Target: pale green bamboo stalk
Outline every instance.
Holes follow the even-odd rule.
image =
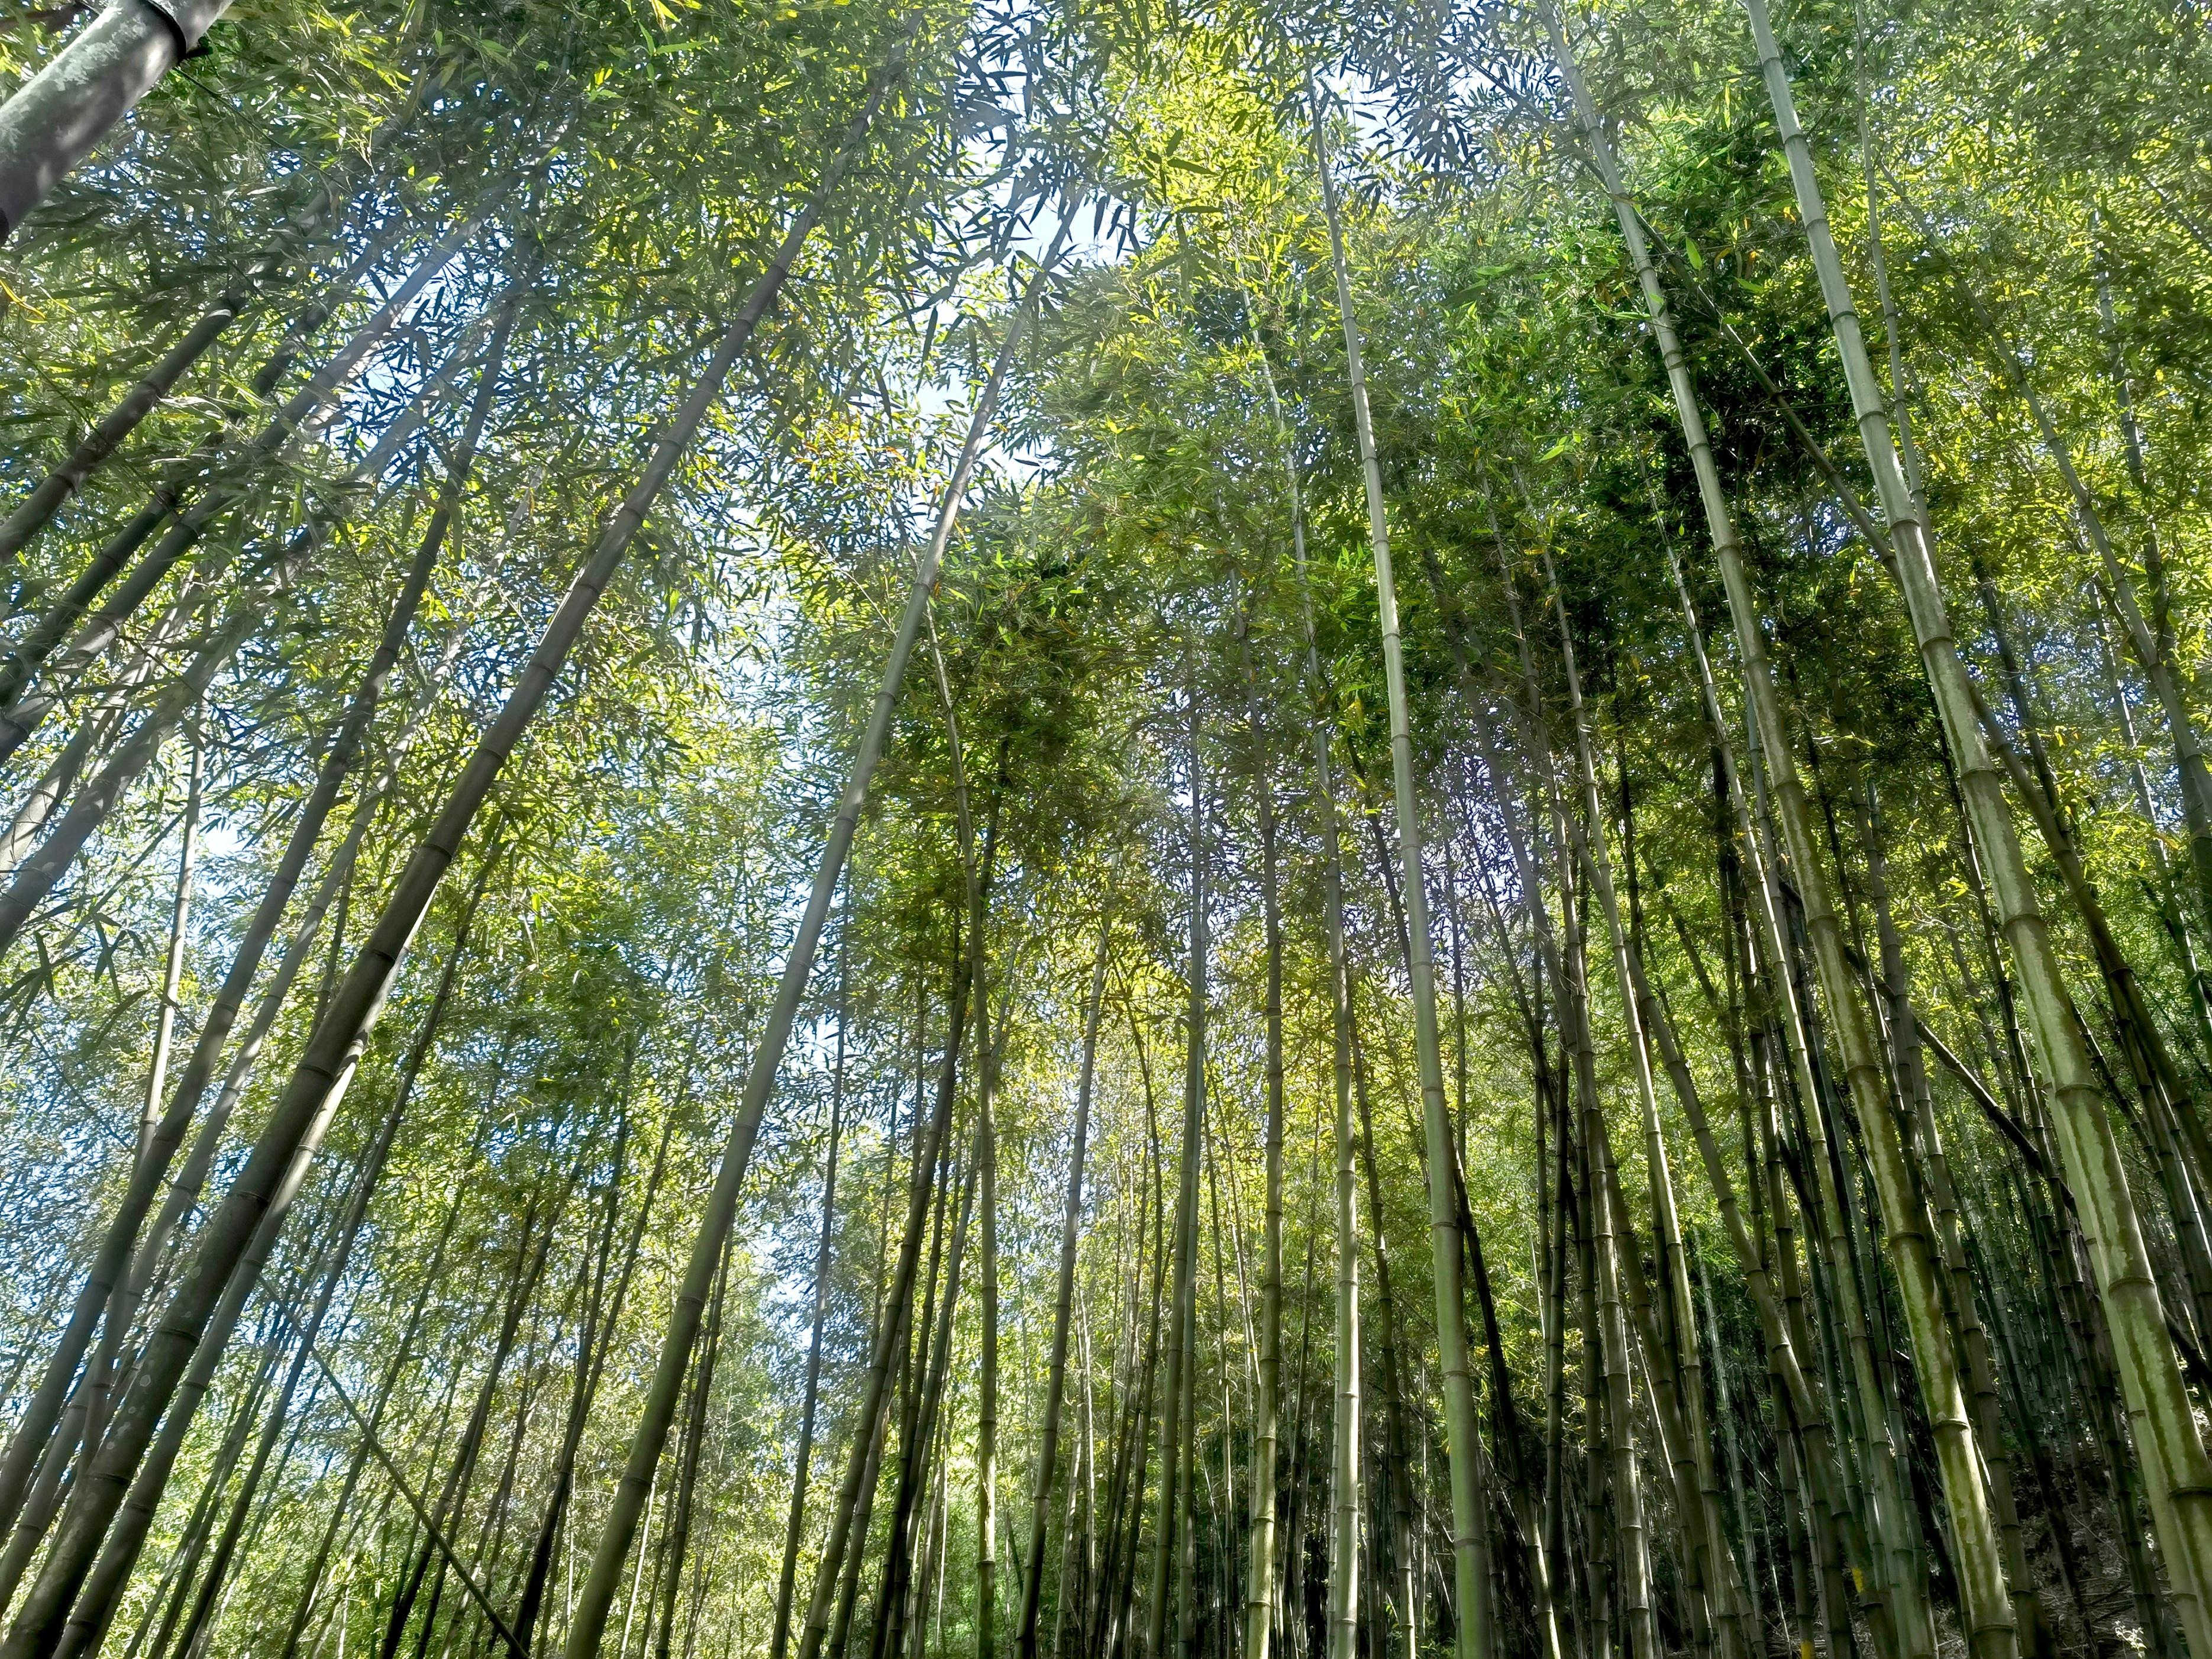
[[[1198,1192],[1205,1094],[1206,961],[1207,951],[1204,854],[1204,788],[1198,754],[1199,708],[1194,670],[1189,696],[1190,746],[1188,780],[1191,805],[1188,857],[1190,883],[1184,1117],[1180,1154],[1174,1285],[1169,1315],[1170,1328],[1161,1436],[1161,1473],[1152,1566],[1146,1659],[1164,1659],[1174,1621],[1170,1613],[1181,1580],[1179,1541],[1188,1541],[1188,1493],[1194,1478],[1187,1443],[1194,1400],[1195,1344],[1194,1339]],[[1187,1623],[1195,1611],[1185,1601],[1179,1613]]]
[[[1888,527],[1905,604],[1936,700],[1961,795],[1984,857],[2000,928],[2014,957],[2023,1004],[2051,1107],[2050,1115],[2113,1338],[2114,1353],[2162,1553],[2190,1650],[2200,1659],[2212,1657],[2212,1468],[2180,1374],[2121,1156],[2075,1019],[2063,975],[2002,787],[1973,714],[1971,686],[1949,622],[1927,529],[1904,476],[1822,196],[1763,0],[1744,2],[1865,453]]]
[[[1352,1036],[1340,825],[1336,809],[1324,676],[1317,648],[1298,473],[1285,428],[1284,456],[1291,502],[1294,571],[1300,603],[1316,817],[1322,851],[1323,915],[1331,1008],[1335,1170],[1334,1218],[1338,1261],[1332,1308],[1335,1363],[1331,1447],[1332,1501],[1326,1623],[1328,1659],[1352,1659],[1356,1642],[1359,1483],[1359,1335]],[[1284,417],[1270,372],[1267,383],[1279,426]]]
[[[1554,13],[1547,9],[1555,50],[1632,255],[1667,368],[1737,632],[1747,696],[1765,757],[1783,836],[1852,1096],[1858,1106],[1885,1220],[1888,1252],[1898,1273],[1917,1372],[1952,1513],[1966,1621],[1980,1659],[2014,1659],[2018,1645],[2002,1559],[1956,1356],[1942,1313],[1938,1270],[1889,1103],[1870,1021],[1850,969],[1803,789],[1782,723],[1753,600],[1689,373],[1676,341],[1640,224]],[[1886,1533],[1899,1558],[1891,1577],[1900,1638],[1912,1655],[1933,1653],[1933,1630],[1925,1608],[1925,1589],[1899,1545],[1911,1521],[1892,1468],[1885,1480]],[[1863,1401],[1882,1397],[1863,1360],[1865,1322],[1847,1305],[1856,1299],[1845,1254],[1832,1251]],[[1832,1227],[1841,1226],[1840,1194],[1825,1193]],[[1875,1436],[1875,1460],[1881,1473],[1885,1433]],[[1826,1182],[1826,1159],[1812,1159]]]
[[[197,732],[190,734],[186,805],[180,830],[181,845],[148,1083],[143,1100],[136,1154],[141,1161],[148,1157],[166,1098],[166,1081],[179,1006],[179,990],[187,945],[204,775],[204,745]]]
[[[975,1455],[976,1504],[976,1659],[995,1659],[997,1604],[996,1444],[999,1382],[999,1316],[996,1145],[992,1094],[996,1058],[992,1044],[981,880],[975,880],[975,921],[970,934],[977,1034],[975,1074],[977,1178],[978,1182],[980,1346]]]
[[[1472,722],[1480,753],[1490,772],[1499,817],[1535,940],[1541,983],[1562,984],[1558,945],[1542,896],[1542,884],[1530,848],[1531,835],[1518,789],[1507,781],[1511,776],[1493,732],[1490,714],[1479,690],[1464,641],[1463,617],[1448,603],[1439,562],[1431,550],[1423,552],[1431,591],[1444,617],[1446,642]],[[1544,1512],[1556,1486],[1555,1469],[1547,1469],[1541,1503],[1523,1489],[1510,1493],[1525,1533],[1532,1542],[1528,1558],[1535,1603],[1533,1613],[1543,1659],[1559,1659],[1561,1637],[1553,1578],[1556,1530]],[[1545,1289],[1541,1299],[1547,1354],[1555,1360],[1562,1338],[1556,1321],[1558,1289]],[[1547,1092],[1549,1071],[1531,1005],[1531,1056],[1540,1097]],[[1510,601],[1511,582],[1495,516],[1486,498],[1486,511]],[[1503,912],[1491,897],[1486,881],[1483,892],[1501,943],[1506,939]],[[1540,1281],[1553,1272],[1551,1246],[1539,1243]],[[1540,1143],[1538,1163],[1539,1193],[1549,1170]],[[1554,1423],[1547,1432],[1547,1465],[1557,1447]],[[1547,1412],[1557,1404],[1554,1389],[1546,1386]],[[1517,604],[1514,605],[1516,635],[1525,653],[1526,640],[1519,634]]]
[[[1076,1261],[1083,1206],[1084,1172],[1096,1062],[1098,1025],[1109,958],[1109,933],[1102,927],[1085,1012],[1077,1106],[1065,1203],[1053,1334],[1048,1364],[1047,1391],[1033,1491],[1032,1510],[1016,1644],[1018,1659],[1036,1659],[1043,1558],[1056,1464],[1060,1419],[1065,1393],[1069,1330],[1074,1310]],[[1059,1609],[1063,1615],[1067,1595],[1066,1533],[1064,1532]]]
[[[1580,1165],[1578,1249],[1585,1450],[1583,1502],[1590,1652],[1598,1659],[1614,1659],[1617,1626],[1629,1624],[1631,1659],[1650,1651],[1650,1636],[1638,1632],[1639,1605],[1647,1613],[1649,1567],[1640,1484],[1630,1432],[1627,1342],[1614,1224],[1617,1212],[1606,1193],[1607,1173],[1601,1146],[1604,1133],[1588,1017],[1588,963],[1574,871],[1561,804],[1551,791],[1561,908],[1561,1019],[1580,1134],[1574,1149]],[[1602,1522],[1603,1498],[1610,1475],[1618,1519],[1610,1534]],[[1623,1613],[1614,1611],[1616,1584]]]
[[[1261,854],[1261,882],[1267,977],[1263,1015],[1266,1034],[1265,1209],[1256,1379],[1249,1497],[1249,1538],[1245,1592],[1244,1659],[1267,1659],[1273,1624],[1274,1543],[1280,1383],[1282,1175],[1284,1086],[1281,994],[1282,943],[1277,861],[1277,840],[1267,747],[1261,720],[1257,690],[1251,683],[1248,641],[1244,646],[1248,687],[1248,722],[1253,740],[1258,826]]]
[[[1487,1512],[1465,1323],[1462,1249],[1451,1182],[1453,1149],[1445,1101],[1419,823],[1401,636],[1382,483],[1343,241],[1340,214],[1317,99],[1313,116],[1317,166],[1328,232],[1368,513],[1369,538],[1374,561],[1390,725],[1395,810],[1402,866],[1417,1065],[1422,1096],[1434,1285],[1450,1486],[1457,1642],[1460,1659],[1487,1659],[1492,1650],[1492,1622],[1487,1603],[1490,1573]]]
[[[1338,1255],[1334,1309],[1335,1351],[1332,1434],[1332,1504],[1327,1616],[1328,1659],[1352,1659],[1356,1650],[1358,1590],[1361,1411],[1361,1346],[1358,1290],[1356,1162],[1348,1040],[1340,1039],[1336,1096],[1334,1217]],[[1330,947],[1337,968],[1342,967],[1343,938],[1340,884],[1332,880],[1328,896]],[[1349,1012],[1341,976],[1334,981],[1340,1030],[1346,1024]]]
[[[1579,1150],[1584,1171],[1583,1227],[1586,1255],[1585,1310],[1596,1334],[1590,1478],[1594,1490],[1604,1474],[1610,1477],[1618,1546],[1612,1572],[1628,1659],[1657,1659],[1661,1652],[1651,1590],[1649,1525],[1634,1439],[1629,1351],[1628,1274],[1640,1270],[1625,1259],[1634,1245],[1624,1243],[1625,1206],[1615,1201],[1611,1156],[1596,1076],[1595,1053],[1589,1019],[1589,985],[1584,934],[1571,896],[1563,899],[1563,1023],[1581,1128]],[[1553,793],[1561,894],[1571,896],[1575,884],[1567,878],[1573,835],[1564,804]],[[1600,1436],[1607,1457],[1596,1456]],[[1586,1337],[1585,1366],[1592,1362]]]
[[[2033,1576],[2013,1486],[2011,1455],[2003,1441],[2002,1403],[1991,1348],[1976,1301],[1974,1283],[1961,1242],[1960,1203],[1935,1117],[1901,939],[1890,901],[1881,803],[1869,779],[1856,794],[1853,807],[1866,860],[1868,895],[1875,910],[1881,961],[1875,990],[1887,1002],[1887,1029],[1899,1098],[1911,1114],[1944,1272],[1951,1285],[1950,1312],[1955,1322],[1978,1438],[1986,1461],[1990,1495],[2014,1605],[2015,1622],[2027,1652],[2051,1659],[2056,1643]]]

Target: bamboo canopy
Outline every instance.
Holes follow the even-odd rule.
[[[1496,5],[461,0],[107,0],[0,18],[0,1659],[2212,1659],[2212,41],[2200,9],[1536,0]]]

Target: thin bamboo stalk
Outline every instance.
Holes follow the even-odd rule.
[[[1423,1103],[1434,1289],[1444,1399],[1449,1475],[1457,1652],[1462,1659],[1487,1659],[1492,1649],[1487,1510],[1466,1331],[1462,1282],[1463,1251],[1449,1178],[1451,1145],[1442,1068],[1420,825],[1397,607],[1381,477],[1342,235],[1341,219],[1318,98],[1314,100],[1315,141],[1367,504],[1369,539],[1374,560],[1390,723],[1395,814],[1402,865],[1417,1063]]]

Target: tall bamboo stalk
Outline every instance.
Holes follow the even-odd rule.
[[[1361,1352],[1358,1296],[1358,1241],[1357,1218],[1357,1146],[1352,1103],[1350,1042],[1341,1042],[1335,1136],[1335,1228],[1338,1247],[1334,1316],[1334,1407],[1332,1423],[1332,1502],[1328,1602],[1328,1659],[1353,1659],[1358,1637],[1361,1428],[1360,1396]],[[1331,919],[1332,947],[1340,955],[1340,902]],[[1348,1015],[1348,989],[1339,994]]]
[[[1756,614],[1687,368],[1676,341],[1638,220],[1554,14],[1547,12],[1554,47],[1637,269],[1697,475],[1702,502],[1735,623],[1746,694],[1759,738],[1803,915],[1881,1196],[1888,1253],[1899,1275],[1923,1399],[1936,1441],[1952,1517],[1969,1635],[1983,1659],[2010,1659],[2018,1648],[2004,1566],[1955,1351],[1942,1311],[1940,1281],[1925,1221],[1891,1112],[1871,1024],[1849,967],[1805,797],[1781,720]],[[1889,1577],[1901,1638],[1916,1656],[1931,1652],[1933,1635],[1908,1549],[1900,1548],[1905,1516],[1893,1480],[1882,1507],[1896,1565]],[[1852,1297],[1845,1259],[1838,1258],[1838,1288]],[[1861,1399],[1877,1401],[1881,1389],[1862,1376]],[[1851,1319],[1854,1342],[1862,1322]]]
[[[789,1639],[791,1604],[805,1513],[818,1403],[824,1332],[828,1310],[836,1209],[836,1174],[842,1109],[847,1039],[847,941],[841,932],[836,1030],[830,1115],[821,1204],[821,1224],[814,1273],[812,1318],[799,1431],[770,1644],[770,1659],[784,1659]]]
[[[954,1109],[959,1056],[967,1034],[970,960],[964,952],[956,952],[946,1037],[936,1103],[925,1122],[917,1126],[904,1226],[872,1340],[869,1366],[861,1386],[846,1464],[800,1638],[799,1659],[817,1659],[826,1647],[842,1652],[850,1619],[883,1448],[890,1419],[887,1399],[908,1363],[917,1272]]]
[[[1190,823],[1188,838],[1189,884],[1184,1110],[1179,1155],[1173,1286],[1168,1313],[1170,1333],[1160,1435],[1161,1469],[1147,1614],[1146,1659],[1164,1659],[1170,1632],[1194,1621],[1194,1611],[1185,1600],[1176,1607],[1183,1543],[1189,1540],[1188,1492],[1195,1479],[1187,1444],[1191,1432],[1196,1363],[1194,1322],[1198,1223],[1198,1194],[1206,1092],[1206,959],[1208,949],[1205,854],[1205,787],[1199,755],[1200,706],[1194,677],[1188,695]]]
[[[1099,1019],[1108,966],[1109,935],[1102,927],[1085,1015],[1082,1054],[1065,1203],[1053,1334],[1047,1369],[1047,1392],[1036,1455],[1030,1527],[1023,1579],[1022,1606],[1016,1643],[1018,1659],[1036,1659],[1045,1543],[1055,1478],[1061,1411],[1065,1394],[1069,1328],[1073,1312],[1077,1254],[1084,1204],[1083,1182],[1096,1063]],[[1069,1586],[1063,1570],[1058,1595],[1063,1606],[1068,1596]]]
[[[1589,1014],[1591,996],[1583,922],[1572,902],[1563,902],[1563,1017],[1579,1122],[1580,1182],[1584,1264],[1585,1364],[1590,1445],[1589,1516],[1594,1539],[1603,1534],[1598,1494],[1609,1481],[1618,1551],[1609,1572],[1592,1574],[1600,1587],[1593,1621],[1601,1630],[1611,1620],[1604,1604],[1611,1584],[1616,1585],[1628,1659],[1659,1659],[1658,1633],[1651,1591],[1650,1538],[1631,1395],[1626,1279],[1639,1269],[1629,1257],[1633,1240],[1624,1241],[1619,1227],[1626,1211],[1611,1200],[1612,1175]],[[1554,800],[1562,894],[1581,887],[1566,867],[1571,842],[1564,804]]]
[[[977,1659],[995,1659],[997,1618],[997,1418],[999,1381],[999,1329],[996,1139],[991,1098],[991,1078],[995,1064],[988,1021],[988,1000],[983,992],[979,971],[977,1065],[979,1229],[979,1297],[981,1328],[976,1449],[977,1516]]]
[[[1457,1654],[1463,1659],[1489,1659],[1492,1648],[1487,1510],[1466,1330],[1462,1283],[1463,1250],[1450,1180],[1452,1144],[1441,1061],[1433,962],[1409,715],[1383,494],[1343,240],[1341,218],[1318,97],[1312,108],[1317,167],[1328,226],[1367,507],[1369,538],[1374,561],[1390,724],[1395,813],[1402,866],[1417,1064],[1422,1095],[1434,1285],[1449,1472]]]
[[[1265,1200],[1259,1333],[1249,1498],[1250,1521],[1244,1604],[1243,1659],[1267,1659],[1273,1624],[1280,1371],[1284,1098],[1282,1009],[1283,946],[1279,887],[1277,836],[1268,751],[1250,670],[1248,637],[1240,636],[1248,680],[1248,726],[1252,738],[1257,823],[1261,848],[1261,889],[1267,977],[1263,1008],[1266,1047]],[[1302,514],[1296,533],[1303,538]]]
[[[421,1073],[441,1031],[461,964],[467,955],[468,931],[465,923],[456,933],[420,1029],[401,1062],[391,1108],[386,1111],[363,1164],[317,1299],[302,1325],[289,1370],[266,1416],[253,1459],[210,1559],[202,1587],[179,1639],[178,1652],[189,1655],[198,1650],[216,1617],[218,1595],[245,1529],[249,1507],[283,1425],[335,1293],[343,1280],[363,1220]]]
[[[1763,0],[1745,0],[1758,58],[1789,165],[1795,196],[1895,556],[1895,568],[1997,911],[1999,925],[2017,968],[2021,995],[2051,1107],[2051,1120],[2095,1273],[2163,1555],[2191,1651],[2212,1654],[2212,1468],[2184,1387],[2124,1166],[2064,987],[2060,967],[2001,787],[1972,709],[1972,688],[1948,616],[1928,528],[1905,482],[1804,134]]]

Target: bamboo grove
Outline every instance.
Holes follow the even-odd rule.
[[[79,2],[0,17],[0,1658],[1182,1659],[2212,1659],[2212,58],[2202,7],[1929,0],[1412,0],[1382,6],[830,0]]]

